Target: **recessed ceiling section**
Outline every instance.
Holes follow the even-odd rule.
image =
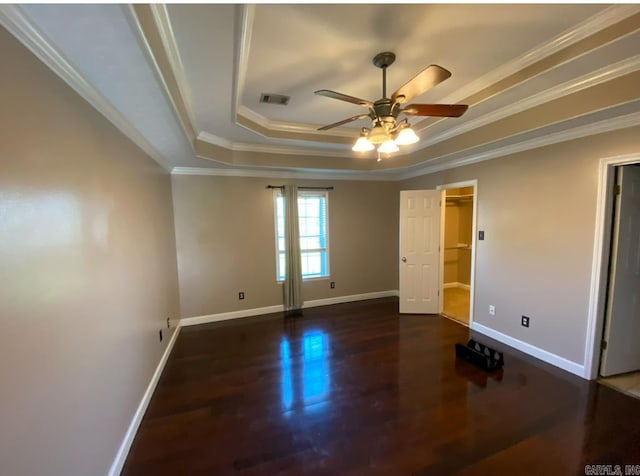
[[[313,94],[318,89],[328,89],[374,101],[382,97],[382,73],[370,61],[379,51],[395,51],[397,59],[387,72],[387,92],[393,91],[432,63],[444,66],[453,73],[452,77],[411,100],[416,103],[468,103],[473,107],[460,119],[408,118],[425,140],[403,150],[411,164],[433,154],[419,152],[442,141],[455,141],[456,136],[475,137],[473,131],[569,94],[633,71],[635,66],[628,56],[634,40],[623,32],[591,43],[581,40],[634,13],[631,9],[622,14],[602,5],[419,5],[258,5],[169,5],[167,9],[197,127],[199,140],[239,152],[259,152],[296,155],[305,146],[311,155],[356,157],[349,149],[361,129],[372,125],[367,117],[328,131],[317,131],[318,127],[369,111],[360,106]],[[261,100],[265,95],[288,98],[286,107]],[[605,69],[615,60],[630,62],[613,75]],[[210,46],[233,43],[233,50]],[[262,158],[255,163],[268,166]],[[600,79],[588,76],[603,73]]]
[[[374,101],[381,97],[381,71],[371,63],[373,56],[380,51],[395,51],[397,59],[388,71],[388,90],[392,92],[431,63],[442,65],[453,73],[451,78],[416,98],[413,102],[437,102],[511,60],[520,56],[604,8],[597,5],[419,5],[259,5],[255,7],[247,70],[241,100],[243,106],[273,122],[281,121],[321,126],[361,113],[359,106],[313,95],[315,90],[328,89]],[[263,89],[291,96],[291,104],[285,109],[269,107],[258,103],[259,94]],[[369,125],[367,120],[363,120],[352,129]]]

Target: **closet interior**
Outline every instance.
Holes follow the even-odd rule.
[[[473,206],[474,192],[473,187],[446,189],[445,194],[444,228],[443,285],[443,314],[458,321],[469,324],[470,285],[471,267],[471,254],[473,219]]]

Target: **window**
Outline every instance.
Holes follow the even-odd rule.
[[[324,191],[303,191],[298,191],[298,210],[302,275],[303,279],[323,277],[329,276],[328,261],[328,248],[327,211],[328,193]],[[276,222],[277,262],[277,280],[282,281],[285,277],[285,257],[284,198],[281,193],[276,193],[275,198]]]

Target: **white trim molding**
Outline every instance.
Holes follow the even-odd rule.
[[[283,312],[284,308],[282,304],[270,306],[220,313],[180,319],[180,326],[190,326],[202,324],[255,316],[274,313]],[[398,290],[385,291],[343,296],[307,301],[303,304],[303,308],[308,308],[359,301],[387,297],[398,296]]]
[[[256,144],[237,142],[233,142],[223,138],[207,132],[199,132],[197,136],[198,140],[234,151],[252,152],[278,154],[291,155],[314,156],[328,157],[349,158],[355,157],[351,153],[350,149],[346,150],[324,149],[313,149],[301,147],[283,145],[263,144]]]
[[[612,80],[640,69],[640,55],[636,55],[604,67],[550,88],[543,91],[487,113],[446,130],[439,134],[434,135],[420,142],[416,150],[422,149],[472,130],[537,106]]]
[[[287,132],[314,134],[320,137],[324,135],[351,137],[358,136],[360,129],[353,128],[344,128],[333,130],[330,132],[324,132],[318,131],[318,126],[313,124],[298,123],[279,121],[269,119],[262,115],[245,106],[241,105],[237,114],[269,130]]]
[[[533,64],[538,61],[556,53],[564,48],[625,19],[640,11],[640,6],[631,4],[624,5],[612,5],[546,42],[537,46],[528,52],[502,65],[457,91],[442,99],[441,103],[457,103],[474,94]]]
[[[629,154],[600,159],[599,167],[594,234],[594,242],[592,260],[592,267],[585,348],[584,366],[585,372],[584,377],[588,379],[597,379],[600,361],[600,342],[602,337],[605,315],[606,286],[608,262],[608,250],[610,242],[609,230],[605,226],[609,212],[608,208],[612,202],[611,195],[607,193],[610,181],[609,177],[613,167],[640,163],[640,153]]]
[[[190,131],[185,130],[187,138],[190,139],[190,133],[196,135],[198,130],[191,99],[192,95],[185,76],[183,64],[179,52],[167,8],[165,4],[151,4],[149,6],[156,25],[176,83],[180,97],[184,106],[189,124],[182,124],[183,129],[190,128]],[[182,118],[175,103],[174,99],[159,66],[156,61],[152,51],[145,38],[146,46],[149,56],[151,56],[156,68],[156,72],[168,98],[172,105],[179,121],[182,122]],[[135,13],[130,5],[131,14],[135,17]],[[140,29],[140,36],[144,38],[144,35]]]
[[[248,61],[256,6],[252,4],[245,4],[235,7],[240,11],[237,15],[237,34],[235,43],[236,47],[234,61],[234,71],[232,111],[232,117],[236,120],[240,105],[240,98],[244,91],[244,87],[246,80],[246,72],[248,68]]]
[[[265,307],[248,309],[214,314],[193,317],[183,318],[180,321],[181,326],[190,326],[208,323],[217,322],[228,320],[255,316],[280,312],[284,310],[283,305],[274,305]]]
[[[171,170],[172,175],[192,175],[215,176],[290,179],[327,180],[370,181],[398,181],[397,173],[393,171],[352,171],[346,170],[342,171],[332,170],[296,170],[292,169],[286,170],[275,169],[277,170],[249,168],[244,169],[236,168],[175,167]]]
[[[399,174],[399,179],[403,180],[415,177],[488,160],[575,139],[640,125],[640,112],[637,112],[595,122],[539,137],[496,148],[486,152],[474,153],[474,148],[451,154],[449,162],[432,165],[422,164],[411,167],[410,170]],[[440,160],[448,156],[443,156],[438,158]]]
[[[154,392],[167,361],[179,334],[181,327],[179,322],[165,349],[152,377],[132,419],[114,460],[107,474],[109,476],[118,476],[121,472],[137,432]]]
[[[476,322],[472,322],[470,326],[471,329],[509,346],[521,351],[536,358],[574,374],[584,378],[584,366],[525,342],[507,335]]]
[[[39,59],[78,94],[129,138],[148,155],[161,165],[165,170],[170,171],[172,166],[171,161],[162,155],[122,113],[118,110],[53,46],[48,38],[35,27],[33,23],[25,13],[21,11],[18,5],[0,5],[0,23]]]
[[[178,175],[204,175],[249,177],[323,179],[346,180],[399,181],[484,161],[584,137],[640,125],[640,112],[602,120],[519,142],[495,148],[485,152],[476,152],[475,148],[468,149],[434,159],[439,161],[448,157],[448,161],[435,164],[423,163],[405,168],[361,171],[328,169],[319,170],[313,169],[304,170],[294,169],[277,171],[252,167],[241,168],[233,167],[227,168],[173,167],[172,174]]]
[[[395,297],[399,296],[399,290],[390,290],[388,291],[383,291],[360,294],[335,297],[333,298],[327,298],[308,301],[304,303],[303,308],[309,308],[344,303],[381,298],[390,297]]]

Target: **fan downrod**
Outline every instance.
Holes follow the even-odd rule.
[[[375,66],[382,69],[386,68],[390,66],[395,62],[396,56],[393,52],[381,52],[374,57],[372,61]]]

